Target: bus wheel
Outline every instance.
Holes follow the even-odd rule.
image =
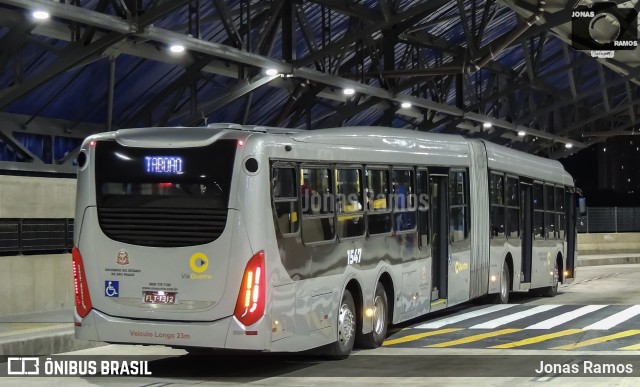
[[[382,283],[378,282],[375,293],[373,312],[373,322],[372,331],[366,334],[360,334],[358,338],[358,346],[365,348],[375,348],[380,347],[385,340],[389,321],[388,320],[389,313],[388,312],[388,301],[385,289]]]
[[[352,350],[355,342],[356,318],[355,305],[351,293],[345,288],[338,312],[337,325],[337,341],[331,345],[329,353],[333,358],[342,359],[348,357]]]
[[[509,293],[510,275],[508,266],[506,260],[503,264],[502,274],[500,280],[500,289],[499,293],[495,295],[494,302],[496,304],[507,304],[509,299]]]
[[[559,280],[558,264],[556,260],[554,268],[553,286],[546,287],[539,289],[538,293],[542,296],[547,297],[554,297],[557,293],[559,281]]]

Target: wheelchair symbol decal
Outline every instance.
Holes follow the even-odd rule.
[[[119,281],[105,281],[105,296],[110,297],[119,297]]]

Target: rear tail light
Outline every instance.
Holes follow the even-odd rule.
[[[79,316],[83,318],[88,314],[92,307],[89,291],[82,259],[81,255],[76,246],[72,250],[72,259],[74,282],[75,298],[76,310]]]
[[[264,260],[265,262],[264,251],[260,251],[254,254],[247,264],[244,273],[235,309],[234,315],[243,325],[249,326],[255,323],[264,315],[266,290]]]

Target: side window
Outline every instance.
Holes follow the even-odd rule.
[[[284,235],[297,233],[299,229],[299,206],[296,179],[296,169],[292,167],[274,167],[272,170],[272,180],[272,195],[274,215],[280,233]]]
[[[430,208],[429,197],[429,183],[428,172],[425,170],[420,170],[417,175],[418,211],[418,221],[420,244],[421,247],[429,246],[430,242],[429,233],[429,212]]]
[[[565,216],[565,205],[564,201],[565,195],[565,191],[563,187],[555,187],[555,197],[556,203],[555,208],[557,216],[557,230],[558,238],[564,240],[565,236],[566,219]]]
[[[456,242],[465,240],[468,236],[469,229],[467,220],[468,212],[467,183],[465,171],[451,171],[449,177],[450,227],[450,236],[451,242]]]
[[[336,202],[338,215],[337,234],[340,239],[363,236],[365,231],[362,183],[362,169],[349,168],[351,169],[336,169],[335,173],[336,177]]]
[[[519,182],[517,178],[513,177],[507,177],[505,187],[506,211],[506,233],[509,238],[518,238],[520,233],[520,215]]]
[[[366,199],[367,221],[368,233],[371,235],[388,233],[392,231],[391,213],[391,209],[389,197],[389,171],[381,169],[366,169],[365,173],[366,181]]]
[[[544,224],[543,187],[542,183],[534,183],[533,190],[534,216],[534,235],[535,239],[544,239]]]
[[[302,238],[304,243],[310,243],[333,240],[335,232],[334,227],[334,208],[333,195],[330,176],[331,176],[330,169],[326,168],[306,168],[301,168],[302,183],[300,188],[302,203]]]
[[[497,173],[491,173],[490,178],[490,191],[491,211],[490,215],[491,227],[491,237],[505,237],[505,220],[504,197],[504,175]]]
[[[544,191],[545,201],[544,199],[545,217],[544,223],[545,229],[545,238],[550,239],[555,239],[555,221],[556,223],[554,206],[555,202],[554,197],[554,186],[546,184],[544,186]]]
[[[404,170],[394,169],[391,174],[392,178],[392,205],[394,212],[394,230],[398,232],[405,231],[414,230],[416,225],[414,185],[414,174],[412,170]]]

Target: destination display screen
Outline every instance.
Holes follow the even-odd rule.
[[[146,173],[157,174],[183,174],[183,169],[184,163],[182,157],[172,156],[145,156],[144,161],[144,166]]]

